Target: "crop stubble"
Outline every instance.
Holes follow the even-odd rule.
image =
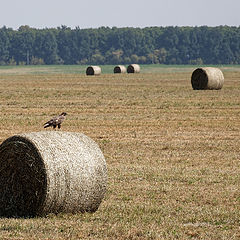
[[[12,75],[0,76],[1,132],[1,141],[12,135],[24,132],[40,131],[44,122],[56,114],[66,111],[69,115],[62,127],[62,131],[81,132],[94,139],[100,146],[106,158],[109,174],[108,192],[98,211],[94,214],[74,215],[51,215],[46,218],[24,219],[0,219],[0,237],[8,239],[30,238],[35,239],[57,238],[62,239],[70,238],[105,239],[183,239],[191,238],[214,239],[240,239],[239,230],[240,208],[240,150],[240,120],[240,71],[224,71],[225,81],[222,91],[193,91],[190,83],[191,71],[146,74],[124,75],[104,74],[100,76],[89,77],[84,75],[70,74]]]

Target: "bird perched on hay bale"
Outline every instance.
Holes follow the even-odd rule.
[[[61,127],[62,122],[65,120],[65,116],[68,114],[66,112],[62,112],[59,116],[56,116],[54,117],[50,120],[44,124],[44,128],[51,127],[52,125],[53,129],[55,129],[57,125],[59,130]]]

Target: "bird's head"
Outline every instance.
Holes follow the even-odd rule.
[[[62,112],[61,115],[66,116],[68,114],[66,112]]]

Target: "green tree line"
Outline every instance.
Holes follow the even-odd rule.
[[[210,27],[206,26],[196,27],[161,27],[129,28],[103,27],[95,29],[81,29],[78,27],[74,29],[64,26],[56,28],[37,29],[26,26],[21,26],[17,31],[3,26],[0,30],[0,65],[23,65],[28,64],[32,65],[43,64],[127,64],[131,63],[148,64],[219,64],[240,64],[240,27],[221,26],[217,27]]]

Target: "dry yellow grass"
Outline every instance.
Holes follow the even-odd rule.
[[[85,133],[99,144],[106,158],[109,178],[108,191],[98,211],[93,214],[71,214],[50,215],[46,218],[22,219],[0,219],[0,239],[240,239],[240,94],[240,71],[225,71],[225,81],[222,91],[193,91],[190,82],[191,72],[120,75],[109,74],[91,77],[71,74],[11,75],[0,76],[0,98],[1,110],[0,141],[18,133],[43,130],[43,123],[51,117],[64,111],[68,113],[67,119],[62,126],[62,131],[73,131]]]

